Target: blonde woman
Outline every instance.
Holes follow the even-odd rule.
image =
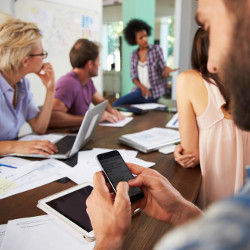
[[[37,133],[42,134],[46,132],[49,122],[51,114],[54,94],[54,72],[50,63],[42,62],[47,56],[47,52],[43,50],[41,39],[42,37],[38,28],[35,24],[8,17],[0,26],[0,107],[0,155],[12,153],[21,153],[25,154],[36,153],[46,155],[53,154],[58,151],[54,144],[48,141],[35,141],[19,142],[15,140],[21,127],[26,120],[29,123],[33,131]],[[46,89],[46,96],[44,104],[41,110],[36,106],[30,89],[30,85],[28,80],[25,76],[30,73],[35,73],[41,80]]]

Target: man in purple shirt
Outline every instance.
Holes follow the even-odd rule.
[[[96,44],[86,39],[78,39],[70,51],[70,61],[73,69],[68,73],[59,79],[56,84],[56,91],[50,123],[49,127],[61,127],[80,126],[82,120],[90,105],[92,103],[96,105],[104,101],[104,97],[97,91],[91,79],[93,77],[98,75],[99,61],[99,49]],[[113,123],[123,119],[125,119],[120,112],[112,108],[109,103],[102,116],[101,121],[105,120]]]

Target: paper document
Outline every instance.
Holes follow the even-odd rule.
[[[49,183],[59,179],[68,175],[68,173],[72,170],[69,166],[62,162],[54,159],[49,159],[41,161],[30,161],[30,163],[18,169],[13,169],[13,174],[5,177],[7,181],[3,181],[1,186],[1,190],[6,190],[2,195],[0,195],[0,199],[19,193],[41,186]],[[13,187],[15,183],[16,187]],[[6,189],[9,189],[7,193]]]
[[[77,164],[72,170],[67,177],[68,177],[73,181],[78,184],[82,184],[84,182],[93,182],[93,177],[96,172],[101,171],[100,165],[96,159],[96,156],[101,153],[105,153],[110,151],[114,149],[107,149],[95,148],[92,150],[78,152],[78,162]],[[150,167],[154,165],[156,164],[153,162],[148,162],[135,157],[136,156],[138,152],[133,150],[129,150],[119,149],[118,150],[125,162],[127,162],[137,164],[146,167]]]
[[[95,242],[87,242],[86,240],[82,239],[76,235],[67,228],[62,226],[54,219],[48,215],[44,215],[42,216],[32,217],[13,220],[9,221],[7,225],[5,235],[3,239],[1,250],[45,250],[67,250],[71,249],[78,250],[90,250],[94,248]]]
[[[101,126],[116,127],[122,127],[126,125],[128,123],[133,120],[133,117],[125,117],[124,119],[120,121],[115,123],[107,122],[102,122],[98,124]]]
[[[134,107],[144,110],[149,110],[154,109],[158,107],[165,107],[165,105],[156,103],[147,103],[143,104],[134,104],[130,106]]]
[[[177,144],[173,144],[169,145],[160,149],[159,150],[160,153],[167,154],[173,153],[175,149],[176,145]]]
[[[0,249],[3,249],[1,247],[3,239],[4,239],[6,229],[7,225],[8,224],[4,224],[0,225]]]
[[[166,127],[173,128],[179,128],[178,115],[178,113],[176,113],[166,125]]]
[[[119,141],[123,143],[139,150],[146,153],[151,151],[156,150],[167,145],[175,143],[180,141],[180,138],[179,131],[171,129],[163,128],[150,128],[152,129],[145,130],[140,132],[129,134],[124,135],[119,138]]]

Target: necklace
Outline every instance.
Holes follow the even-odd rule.
[[[19,96],[18,90],[18,86],[16,83],[15,87],[14,96],[14,107],[16,110],[18,103],[18,94]]]

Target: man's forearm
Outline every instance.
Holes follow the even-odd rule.
[[[79,116],[73,115],[59,111],[52,111],[51,117],[49,125],[50,128],[60,128],[67,127],[80,126],[84,117],[85,116]]]
[[[173,214],[172,218],[171,219],[170,224],[175,227],[186,223],[202,215],[202,212],[197,206],[192,203],[188,201],[183,198],[183,202],[180,202],[183,204],[180,204]]]

